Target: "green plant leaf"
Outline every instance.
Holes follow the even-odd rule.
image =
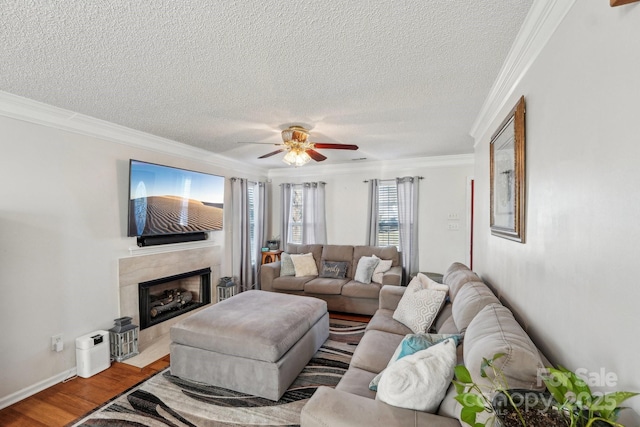
[[[457,365],[454,370],[455,376],[458,380],[462,383],[468,384],[473,383],[470,373],[467,368],[463,365]]]
[[[612,392],[599,397],[593,401],[591,408],[595,411],[599,413],[602,418],[614,421],[617,419],[617,413],[615,410],[619,407],[621,403],[632,397],[638,395],[638,393],[621,391],[623,392]]]
[[[477,412],[472,410],[472,408],[467,407],[463,407],[461,411],[460,418],[462,421],[470,426],[474,427],[479,426],[484,426],[484,424],[480,424],[476,423],[476,418]]]
[[[455,380],[451,380],[454,385],[457,394],[461,394],[465,392],[467,386],[466,385]]]
[[[463,407],[476,412],[481,412],[485,410],[484,400],[481,397],[474,393],[463,393],[456,396],[455,398]]]

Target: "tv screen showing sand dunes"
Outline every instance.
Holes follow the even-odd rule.
[[[128,236],[142,236],[178,234],[207,231],[222,230],[223,224],[224,192],[224,177],[134,160],[130,160],[129,210],[128,215]]]

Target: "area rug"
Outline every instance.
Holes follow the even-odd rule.
[[[299,426],[301,409],[319,386],[335,387],[348,368],[353,352],[363,335],[366,323],[332,319],[329,337],[278,402],[199,383],[183,380],[171,375],[168,368],[122,394],[82,419],[69,424],[73,426],[108,426],[112,427],[169,426],[173,427],[272,426]]]

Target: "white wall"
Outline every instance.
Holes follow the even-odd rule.
[[[113,327],[113,319],[119,317],[118,280],[118,258],[130,256],[129,248],[136,247],[136,239],[126,237],[126,218],[128,190],[128,160],[132,158],[228,176],[246,176],[253,179],[266,179],[215,165],[211,162],[120,143],[6,117],[0,115],[0,256],[0,330],[0,407],[52,381],[59,380],[75,368],[75,338],[93,331]],[[223,247],[229,243],[230,217],[228,209],[225,216],[225,231],[210,233],[210,243]],[[64,334],[64,349],[60,354],[50,350],[50,336]],[[230,274],[228,255],[222,266],[222,273]],[[229,207],[230,190],[227,183],[225,203]]]
[[[521,77],[499,115],[489,124],[487,132],[476,139],[476,218],[474,256],[476,271],[493,286],[516,312],[553,361],[572,369],[584,368],[597,373],[602,368],[619,376],[617,390],[640,391],[640,372],[636,363],[640,351],[639,312],[640,288],[636,280],[636,267],[640,256],[640,190],[637,177],[640,158],[640,125],[638,104],[640,97],[640,3],[611,9],[606,1],[576,1],[545,47],[526,73]],[[491,236],[489,230],[489,141],[491,135],[521,94],[526,97],[526,157],[527,177],[526,244],[521,244]],[[628,401],[638,412],[640,397]]]
[[[473,170],[472,156],[447,156],[398,162],[363,163],[354,165],[318,166],[309,165],[294,171],[287,170],[294,178],[271,171],[272,220],[271,235],[280,235],[280,184],[284,182],[298,182],[326,181],[326,204],[327,238],[329,244],[364,245],[367,232],[368,184],[363,181],[373,178],[390,179],[406,176],[424,176],[420,183],[419,202],[420,216],[419,229],[420,271],[444,272],[453,261],[465,262],[469,255],[469,234],[467,226],[467,201],[470,196],[467,192],[467,178],[472,176]],[[457,214],[460,227],[458,231],[447,230],[449,213]]]

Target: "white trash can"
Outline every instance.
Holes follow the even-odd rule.
[[[109,331],[99,330],[83,336],[76,338],[76,351],[77,375],[84,378],[88,378],[110,367],[110,354]]]

